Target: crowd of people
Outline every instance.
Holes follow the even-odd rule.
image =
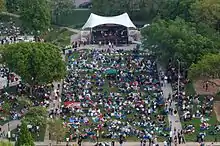
[[[185,87],[188,82],[189,84],[189,82],[184,75],[184,70],[180,70],[179,94],[178,91],[178,69],[171,65],[171,63],[170,62],[168,69],[169,74],[170,76],[168,80],[172,83],[173,91],[173,101],[175,101],[178,108],[178,112],[183,126],[183,133],[187,135],[187,134],[191,134],[196,133],[197,137],[196,136],[194,140],[201,143],[205,141],[207,135],[211,135],[215,137],[215,141],[217,141],[217,138],[220,133],[220,123],[216,121],[214,116],[213,118],[213,109],[214,97],[210,95],[206,95],[202,96],[197,94],[193,95],[187,95],[189,94],[185,92]],[[196,120],[200,121],[198,122],[192,122]],[[201,124],[199,125],[195,125],[199,123]],[[204,88],[208,88],[206,87],[204,86]]]
[[[62,100],[64,104],[61,112],[62,118],[66,121],[65,126],[70,128],[69,139],[72,140],[80,135],[85,139],[92,139],[96,141],[98,138],[107,139],[118,139],[123,136],[123,140],[131,138],[147,140],[151,143],[157,143],[157,138],[160,137],[167,139],[170,128],[167,121],[167,111],[164,105],[163,95],[160,82],[158,77],[157,66],[154,57],[145,53],[141,53],[142,55],[126,51],[114,52],[109,53],[101,51],[93,50],[94,51],[83,50],[82,52],[78,51],[69,56],[69,67],[70,71],[63,85],[63,89]]]
[[[33,42],[35,40],[33,36],[25,36],[22,31],[20,27],[16,25],[14,21],[12,20],[11,20],[7,22],[0,22],[0,45],[9,44],[20,42]]]

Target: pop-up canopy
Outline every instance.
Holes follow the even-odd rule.
[[[133,23],[129,17],[127,13],[122,14],[118,16],[106,17],[101,16],[91,13],[90,16],[87,21],[82,28],[83,29],[92,28],[100,25],[107,24],[113,24],[120,25],[124,26],[128,28],[136,28],[136,27]]]

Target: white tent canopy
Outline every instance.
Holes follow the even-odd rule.
[[[87,21],[82,28],[83,29],[92,28],[100,25],[107,24],[113,24],[120,25],[130,28],[136,28],[136,27],[133,23],[129,17],[127,13],[122,14],[118,16],[106,17],[101,16],[91,13],[90,16]]]

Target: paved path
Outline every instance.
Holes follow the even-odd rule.
[[[7,123],[2,126],[1,127],[1,132],[6,134],[4,135],[6,136],[9,130],[10,131],[11,131],[17,128],[17,126],[21,124],[21,121],[19,120],[14,120],[12,121],[11,121]],[[2,138],[3,137],[0,138],[1,140]]]
[[[178,112],[176,115],[172,114],[172,116],[169,112],[168,116],[169,124],[172,124],[170,125],[171,127],[172,133],[174,133],[174,129],[175,127],[177,131],[180,130],[182,130],[182,126],[180,120]],[[172,96],[172,88],[171,84],[167,83],[164,83],[163,81],[163,85],[162,89],[164,97],[166,100],[169,96],[170,93]],[[165,69],[159,64],[157,66],[158,72],[162,71],[163,73]],[[172,109],[176,109],[176,107],[175,102],[172,102],[171,107]],[[159,79],[161,82],[161,77],[159,74]]]
[[[80,33],[80,30],[71,28],[69,27],[62,27],[60,28],[64,28],[72,32],[76,33]]]
[[[140,146],[140,142],[126,142],[122,144],[124,145],[122,146]],[[182,144],[178,144],[178,146],[197,146],[200,144],[193,142],[189,142],[191,143]],[[38,142],[34,143],[37,145],[35,146],[50,146],[50,143]],[[56,144],[56,142],[51,143],[51,146],[66,146],[67,143],[65,142],[61,142],[63,143]],[[93,146],[97,143],[86,142],[83,142],[82,145],[83,146]],[[211,146],[220,146],[220,142],[219,143],[215,143]],[[75,146],[73,145],[77,143],[69,143],[69,146]],[[207,145],[205,146],[209,146],[211,143],[209,142],[205,144]],[[120,143],[116,142],[115,146],[119,146],[119,144]],[[164,146],[163,143],[159,143],[159,146]],[[148,141],[147,144],[148,146]]]
[[[177,131],[180,130],[182,130],[182,126],[180,121],[179,114],[176,115],[172,114],[173,115],[169,114],[168,117],[169,122],[171,122],[171,128],[173,132],[175,127]],[[167,84],[169,83],[165,84],[164,85],[162,88],[165,100],[167,97],[168,99],[169,94],[172,94],[172,89],[171,84]],[[171,107],[171,108],[176,109],[175,102],[172,102]]]
[[[7,12],[1,12],[1,14],[2,14],[14,17],[19,18],[21,16],[19,15]]]

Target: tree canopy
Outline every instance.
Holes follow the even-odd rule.
[[[25,116],[25,119],[26,123],[31,124],[35,126],[41,126],[46,124],[47,118],[47,112],[46,108],[42,107],[31,107]]]
[[[5,0],[6,2],[6,7],[8,12],[14,13],[19,12],[21,3],[22,0]]]
[[[58,18],[59,18],[60,15],[66,15],[71,12],[73,11],[71,10],[75,8],[74,1],[72,0],[51,0],[50,3],[52,14],[52,19],[54,23],[54,20],[56,24]]]
[[[51,44],[47,43],[15,43],[17,44],[6,45],[3,47],[2,52],[2,58],[5,63],[10,69],[12,71],[21,76],[22,80],[30,85],[38,85],[50,83],[54,81],[55,80],[59,80],[65,77],[66,71],[65,63],[62,59],[60,51],[57,47]]]
[[[99,15],[106,16],[113,16],[121,14],[126,12],[127,13],[133,18],[136,20],[149,20],[156,16],[156,15],[158,12],[160,5],[161,1],[159,0],[120,0],[122,1],[114,0],[110,0],[112,1],[106,0],[92,0],[92,5],[93,3],[92,10],[93,12]]]
[[[158,9],[160,17],[164,19],[171,19],[173,20],[177,18],[175,17],[179,17],[185,20],[191,20],[191,15],[190,11],[191,5],[196,1],[194,0],[177,0],[179,1],[175,0],[163,0],[162,2],[161,0],[159,11]]]
[[[198,24],[204,23],[205,24],[209,25],[209,26],[214,28],[218,30],[220,30],[220,1],[218,0],[196,0],[195,3],[192,4],[191,7],[190,11],[194,21]]]
[[[49,2],[46,0],[23,0],[21,1],[20,10],[20,14],[24,29],[28,31],[32,32],[36,35],[47,30],[50,26],[50,23],[51,19]]]
[[[219,52],[220,44],[220,37],[219,30],[220,20],[219,22],[220,14],[220,7],[219,5],[220,1],[216,0],[165,0],[158,3],[159,7],[157,15],[150,26],[143,28],[141,31],[143,38],[143,43],[146,48],[159,55],[163,61],[167,61],[170,59],[174,60],[178,59],[186,65],[187,69],[193,63],[195,63],[204,55],[208,53],[214,53]]]
[[[32,138],[31,134],[28,129],[27,126],[27,124],[23,121],[21,125],[21,131],[19,133],[18,139],[15,144],[15,146],[34,146],[33,138]]]
[[[176,18],[175,20],[158,20],[151,24],[151,26],[146,27],[142,30],[142,34],[145,38],[144,44],[152,51],[153,51],[161,55],[162,59],[172,58],[176,60],[177,59],[178,59],[184,62],[189,66],[190,66],[192,62],[196,62],[201,56],[208,52],[215,52],[217,48],[216,47],[214,43],[210,39],[203,36],[197,33],[196,28],[194,28],[192,24],[188,23],[184,20],[180,18]]]
[[[206,54],[208,55],[204,55],[197,63],[191,65],[188,72],[188,78],[192,80],[196,80],[201,79],[205,80],[209,79],[213,79],[220,78],[220,55],[218,54]]]
[[[5,1],[4,0],[0,0],[0,12],[2,12],[4,10],[5,6]]]

